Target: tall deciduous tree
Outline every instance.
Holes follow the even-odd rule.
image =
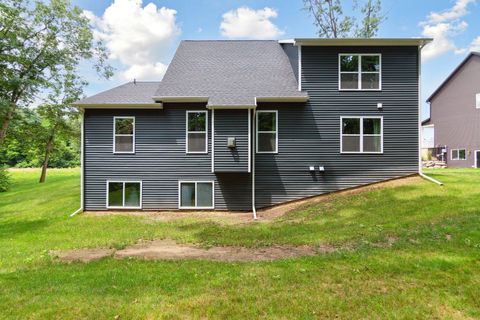
[[[39,182],[41,183],[45,182],[50,155],[55,147],[56,138],[60,136],[65,140],[73,138],[76,132],[72,124],[79,113],[70,105],[75,101],[79,99],[82,93],[82,88],[85,83],[74,74],[70,74],[64,77],[65,81],[56,85],[48,96],[46,103],[38,106],[37,111],[41,119],[41,123],[38,127],[37,141],[39,145],[39,149],[43,151],[43,157],[41,174]]]
[[[2,145],[10,122],[17,109],[28,105],[37,99],[38,94],[47,89],[64,82],[64,76],[75,73],[81,61],[90,60],[99,74],[107,78],[112,75],[112,69],[107,63],[107,54],[104,45],[95,39],[88,20],[82,13],[81,9],[70,4],[69,0],[50,0],[47,4],[43,1],[38,1],[33,4],[28,0],[1,0],[0,5],[0,145]]]
[[[350,16],[346,15],[345,16],[341,0],[304,0],[304,8],[311,14],[314,19],[314,23],[318,30],[318,36],[325,38],[337,38],[354,37],[369,38],[373,37],[377,34],[380,24],[386,17],[381,12],[381,0],[368,0],[364,1],[363,5],[359,5],[358,0],[351,0],[352,12],[358,14]],[[358,23],[359,15],[361,21]]]

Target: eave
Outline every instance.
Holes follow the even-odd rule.
[[[434,40],[429,38],[335,38],[331,39],[319,38],[295,38],[295,45],[308,46],[415,46],[422,47]]]

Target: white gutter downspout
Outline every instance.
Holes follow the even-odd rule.
[[[422,117],[421,108],[422,104],[421,85],[421,71],[422,67],[421,52],[422,48],[426,45],[421,45],[418,49],[418,57],[419,61],[418,68],[418,95],[419,99],[418,104],[419,102],[418,111],[418,123],[419,121],[418,128],[419,132],[418,137],[418,155],[419,159],[418,168],[419,176],[425,179],[438,185],[443,186],[443,183],[433,178],[426,175],[422,172],[423,168],[421,154],[422,142],[423,140],[422,135],[423,133],[421,117]]]
[[[84,108],[80,109],[81,115],[81,134],[80,155],[80,194],[81,192],[80,199],[80,208],[71,214],[70,215],[71,218],[79,213],[83,212],[84,208],[83,206],[84,202],[84,172],[83,174],[84,166]]]
[[[256,139],[255,141],[256,135],[256,108],[252,108],[253,117],[252,118],[252,125],[253,131],[251,135],[252,139],[252,151],[251,149],[252,155],[251,159],[252,163],[252,208],[253,216],[254,220],[257,220],[257,216],[255,202],[255,165],[256,143]],[[256,102],[255,100],[255,104],[256,106]]]

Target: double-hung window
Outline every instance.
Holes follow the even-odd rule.
[[[464,149],[452,149],[451,152],[451,160],[466,160],[466,150]]]
[[[135,117],[114,117],[114,141],[113,148],[114,153],[135,153]]]
[[[186,116],[186,153],[207,153],[208,143],[208,124],[207,111],[187,111]]]
[[[383,153],[383,117],[341,117],[341,137],[340,141],[341,149],[341,153]]]
[[[257,111],[256,134],[256,153],[278,153],[278,113],[276,110],[272,111],[261,110]]]
[[[179,181],[179,208],[184,209],[188,209],[192,208],[199,209],[214,209],[213,181]]]
[[[339,54],[339,90],[381,90],[381,54]]]
[[[140,209],[142,200],[142,181],[107,181],[107,208],[119,208]]]

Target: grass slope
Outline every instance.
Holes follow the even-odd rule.
[[[195,220],[181,220],[164,223],[137,217],[119,216],[97,217],[86,216],[68,217],[78,206],[78,170],[50,170],[46,184],[38,185],[39,170],[14,170],[12,191],[0,195],[0,318],[111,319],[119,314],[123,319],[164,318],[170,319],[195,318],[339,318],[346,319],[369,318],[423,319],[427,318],[460,319],[480,317],[480,170],[452,170],[432,171],[432,176],[444,182],[444,188],[419,179],[418,183],[345,196],[337,196],[318,204],[302,207],[273,222],[236,225]],[[343,249],[333,254],[261,263],[229,263],[202,261],[149,261],[105,259],[87,264],[76,263],[68,265],[57,263],[49,257],[47,250],[92,247],[123,247],[139,239],[172,238],[179,242],[221,245],[261,246],[273,244],[330,244]],[[388,246],[388,239],[396,241]]]

